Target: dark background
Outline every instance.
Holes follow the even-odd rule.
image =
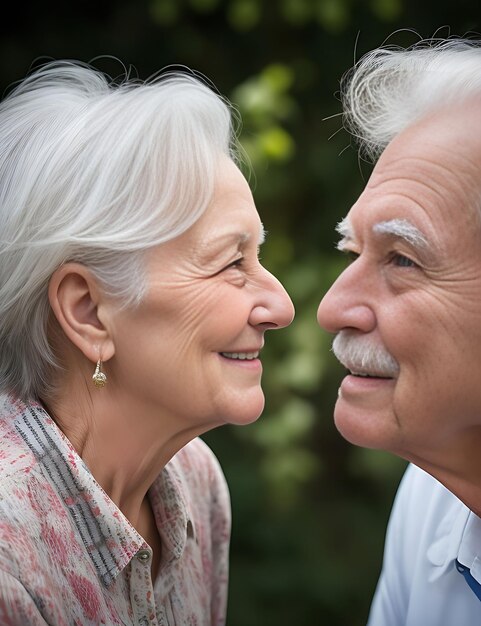
[[[341,370],[329,350],[331,340],[316,326],[316,305],[345,263],[334,250],[334,225],[344,216],[362,188],[371,168],[359,160],[347,133],[341,129],[340,107],[336,94],[341,76],[365,51],[384,43],[410,45],[421,37],[460,35],[475,37],[481,29],[479,4],[473,1],[329,0],[79,0],[75,2],[9,3],[9,17],[0,19],[0,91],[25,75],[33,64],[49,58],[68,58],[88,61],[107,55],[121,60],[143,79],[167,65],[184,64],[208,76],[236,105],[244,118],[241,138],[254,172],[250,179],[258,208],[269,235],[263,250],[263,263],[282,280],[294,300],[298,317],[288,330],[269,334],[263,360],[267,410],[258,422],[245,428],[224,427],[205,436],[220,460],[231,488],[233,520],[228,626],[362,626],[365,622],[381,563],[384,532],[392,500],[405,463],[389,454],[356,448],[345,442],[333,427],[332,412]],[[104,57],[94,62],[101,69],[116,76],[123,71],[118,61]]]

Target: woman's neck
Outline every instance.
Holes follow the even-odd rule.
[[[161,409],[154,410],[142,405],[142,401],[110,396],[107,389],[95,390],[83,398],[74,392],[60,394],[44,403],[49,413],[72,444],[99,484],[139,532],[142,524],[145,497],[148,490],[163,468],[178,451],[191,440],[206,430],[190,424],[182,424],[180,419],[163,414]]]

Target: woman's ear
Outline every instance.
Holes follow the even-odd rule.
[[[103,303],[103,293],[96,279],[89,269],[78,263],[70,262],[59,267],[53,274],[49,283],[48,296],[51,307],[60,327],[68,338],[88,359],[94,363],[100,358],[104,361],[108,360],[115,354],[115,346],[108,327],[108,318],[102,320],[103,315],[99,317],[99,310]]]

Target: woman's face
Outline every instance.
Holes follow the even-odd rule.
[[[283,287],[259,262],[258,249],[263,237],[263,229],[247,182],[232,162],[226,158],[221,164],[212,201],[205,213],[190,229],[177,238],[152,250],[147,257],[147,291],[141,304],[134,310],[116,312],[112,319],[115,355],[106,365],[110,380],[124,397],[134,399],[141,406],[189,427],[202,426],[208,428],[224,423],[246,424],[256,419],[263,410],[264,398],[260,383],[262,370],[259,354],[264,343],[264,334],[267,329],[285,327],[293,320],[293,306]]]

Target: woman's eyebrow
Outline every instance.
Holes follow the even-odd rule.
[[[267,232],[264,228],[264,227],[261,221],[260,227],[258,243],[258,245],[262,245],[265,241],[266,240]]]
[[[210,243],[217,243],[229,245],[242,244],[246,243],[252,239],[252,235],[250,232],[233,230],[229,232],[225,232],[213,237]],[[261,223],[258,237],[257,244],[260,245],[265,242],[266,234],[262,223]]]
[[[244,231],[229,231],[214,236],[203,243],[199,251],[204,260],[212,260],[220,254],[225,248],[230,246],[235,247],[241,247],[252,239],[251,233]],[[266,232],[262,224],[261,225],[258,237],[257,245],[261,246],[264,242],[266,237]]]

